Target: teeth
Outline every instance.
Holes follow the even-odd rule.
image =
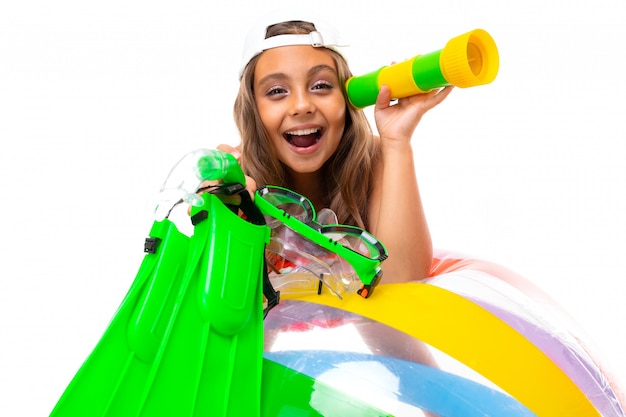
[[[321,129],[317,128],[309,128],[311,129],[306,129],[291,131],[286,132],[287,135],[296,136],[303,136],[312,134],[316,133]]]

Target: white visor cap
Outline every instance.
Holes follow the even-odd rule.
[[[252,58],[269,49],[285,46],[308,45],[315,47],[324,47],[333,50],[343,56],[343,54],[336,48],[341,47],[348,46],[341,38],[338,32],[327,22],[313,15],[307,15],[307,13],[295,13],[284,12],[280,13],[274,13],[261,19],[251,28],[246,37],[239,72],[239,79],[243,75],[243,71]],[[308,34],[287,34],[274,36],[266,39],[267,29],[271,26],[280,23],[290,21],[300,21],[312,23],[315,27],[315,31]]]

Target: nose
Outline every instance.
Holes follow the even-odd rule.
[[[315,105],[310,94],[309,95],[308,90],[302,89],[298,89],[292,92],[291,99],[291,114],[294,116],[313,113],[315,110]]]

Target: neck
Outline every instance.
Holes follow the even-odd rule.
[[[326,189],[324,186],[326,180],[325,175],[320,171],[312,173],[304,173],[290,172],[290,178],[293,190],[309,199],[313,204],[317,211],[329,205]]]

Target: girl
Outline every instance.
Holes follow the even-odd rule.
[[[368,230],[385,244],[389,257],[383,262],[381,284],[417,280],[428,276],[432,260],[432,244],[420,197],[413,159],[411,137],[422,116],[446,98],[450,92],[449,88],[403,99],[392,106],[390,90],[382,86],[375,108],[375,119],[380,137],[374,135],[363,112],[350,105],[344,89],[345,82],[352,75],[345,60],[337,50],[338,43],[335,34],[318,19],[270,20],[248,34],[240,76],[240,89],[234,105],[234,117],[241,136],[241,143],[237,149],[224,145],[219,149],[237,155],[247,178],[248,189],[253,192],[257,186],[277,185],[289,188],[309,198],[318,212],[323,208],[329,208],[337,214],[339,223],[352,224]],[[436,367],[437,363],[426,346],[415,339],[401,341],[396,330],[375,322],[359,325],[359,334],[372,351]],[[271,352],[274,336],[265,331],[265,350]],[[424,416],[435,416],[424,410]]]
[[[219,146],[220,150],[235,153],[248,177],[248,188],[253,191],[257,186],[277,185],[289,188],[309,198],[317,210],[328,207],[337,214],[339,223],[352,224],[368,230],[387,246],[389,257],[383,264],[382,283],[404,282],[428,277],[432,258],[432,243],[421,200],[414,165],[411,137],[422,116],[445,99],[451,91],[449,87],[399,100],[393,105],[389,88],[381,87],[374,113],[379,136],[374,135],[362,110],[354,108],[347,99],[344,87],[345,81],[352,75],[345,60],[337,48],[336,34],[325,23],[315,19],[268,20],[248,34],[240,76],[240,89],[234,105],[234,117],[241,136],[241,143],[236,149],[226,145]]]

